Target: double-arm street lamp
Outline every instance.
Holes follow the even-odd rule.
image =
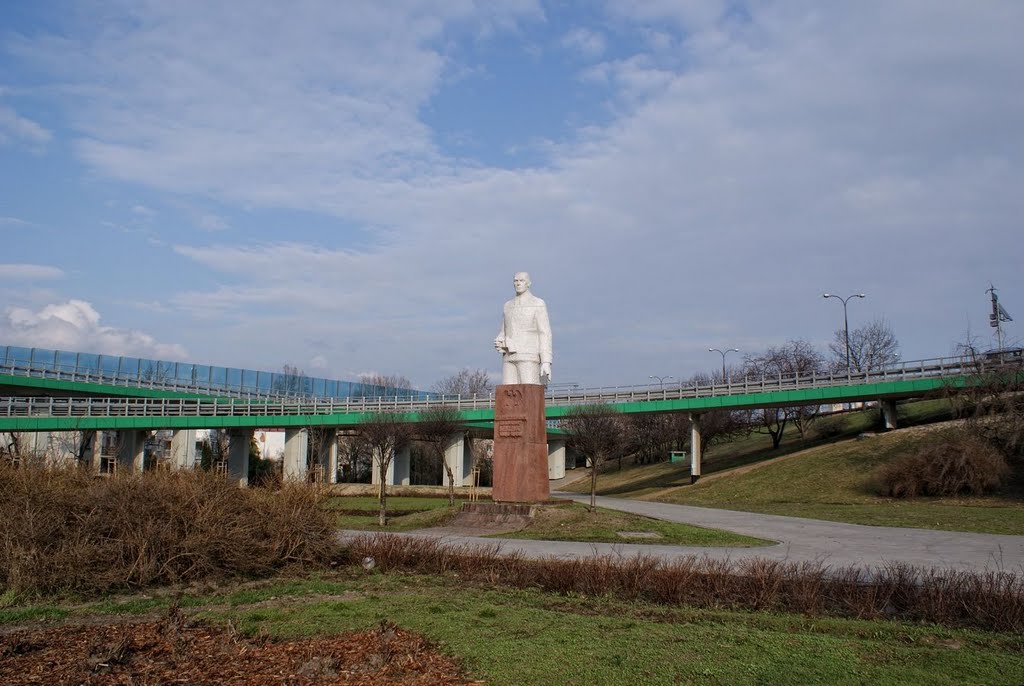
[[[847,302],[853,298],[864,298],[867,296],[862,293],[849,295],[845,298],[834,294],[824,293],[822,298],[834,298],[842,302],[844,311],[844,330],[846,354],[846,365],[848,376],[850,372],[850,348],[848,322],[847,307]]]
[[[730,348],[725,350],[724,351],[716,348],[709,348],[708,351],[711,352],[717,352],[721,355],[722,359],[722,378],[723,382],[728,382],[726,376],[726,357],[727,353],[732,352],[740,352],[739,349],[734,348]]]
[[[664,381],[675,378],[671,375],[663,376],[652,375],[648,378],[652,380],[657,379],[662,389],[664,388]]]

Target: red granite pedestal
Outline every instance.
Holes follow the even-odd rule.
[[[550,494],[548,472],[547,436],[544,410],[544,386],[531,384],[508,384],[497,386],[496,391],[492,499],[496,502],[535,503],[549,500]]]

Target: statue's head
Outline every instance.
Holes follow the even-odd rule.
[[[528,273],[524,272],[517,272],[514,276],[513,282],[516,294],[521,294],[529,290],[531,283]]]

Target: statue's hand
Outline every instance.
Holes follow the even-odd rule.
[[[507,347],[506,349],[504,338],[499,337],[494,340],[495,349],[501,353],[507,352]]]
[[[540,364],[540,374],[543,385],[550,383],[551,377],[551,364],[546,362]]]

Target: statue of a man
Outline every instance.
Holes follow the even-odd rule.
[[[495,342],[496,349],[503,354],[502,384],[546,384],[550,381],[552,357],[552,337],[547,309],[544,301],[531,293],[529,289],[531,284],[529,276],[526,272],[517,272],[513,281],[516,296],[504,304],[502,325]]]

